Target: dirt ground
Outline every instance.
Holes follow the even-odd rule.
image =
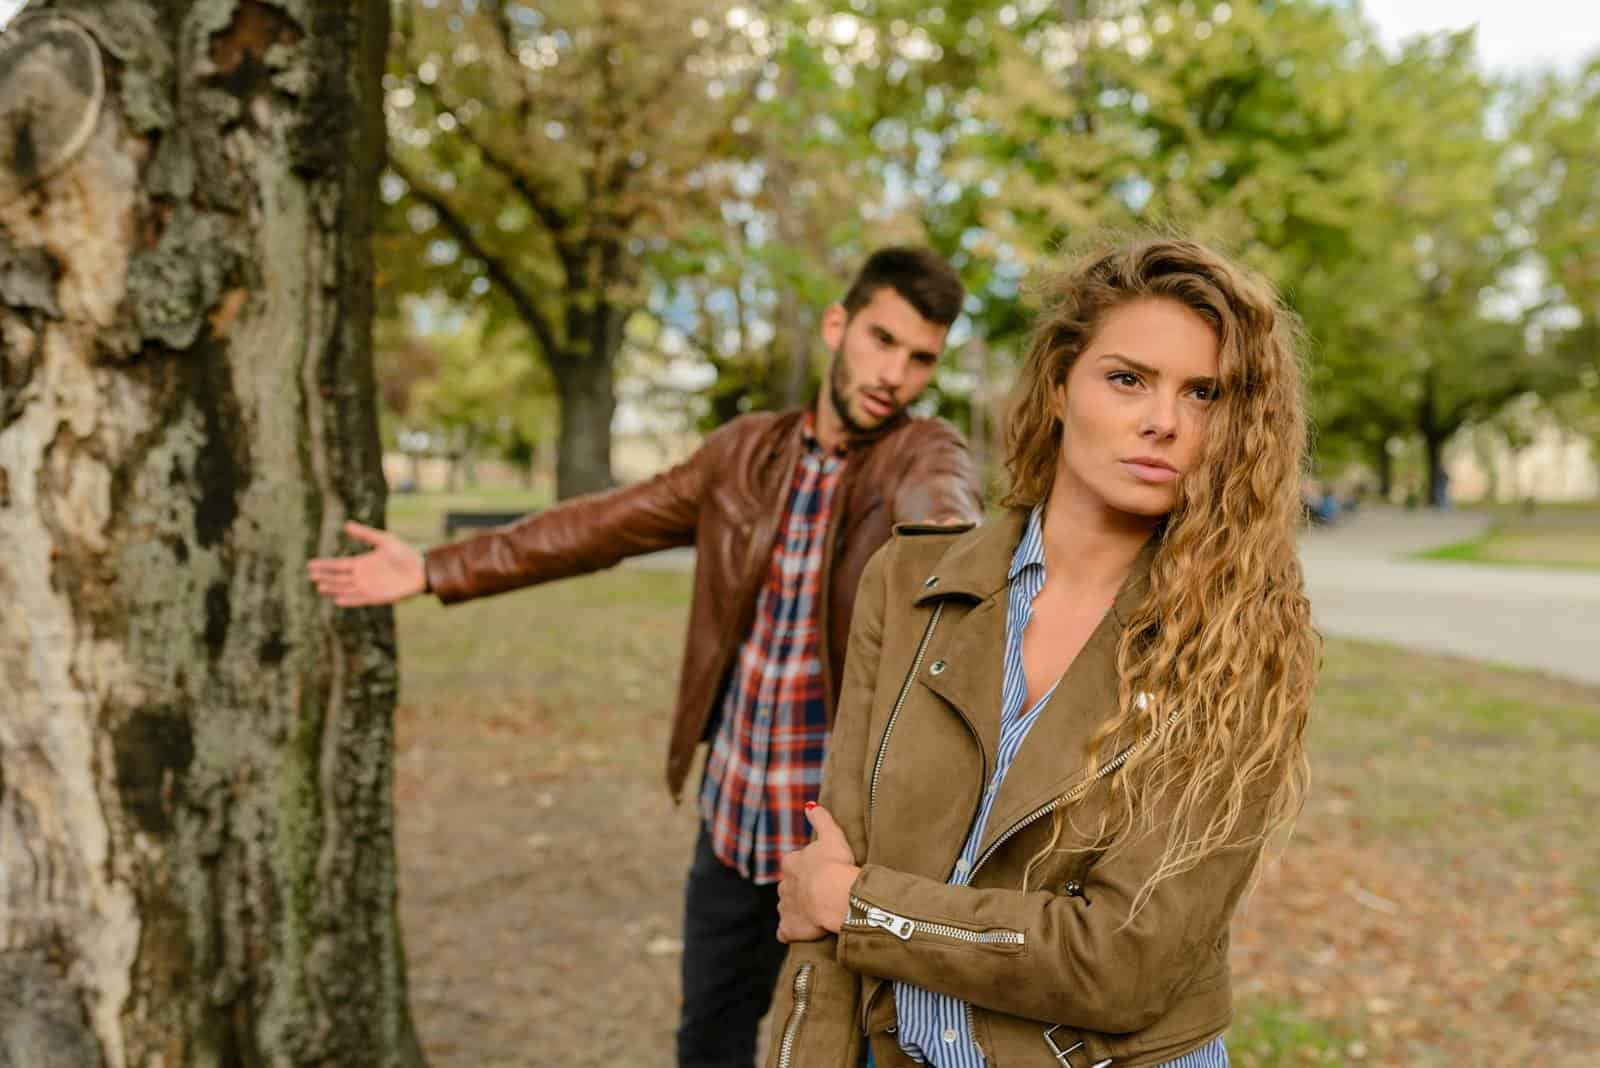
[[[566,783],[509,782],[491,785],[431,760],[417,760],[401,774],[402,915],[410,970],[413,1012],[432,1068],[530,1068],[534,1066],[670,1066],[677,1005],[681,893],[695,827],[693,812],[673,809],[659,784],[606,778]]]

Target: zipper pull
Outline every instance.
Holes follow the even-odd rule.
[[[886,930],[902,940],[909,940],[913,934],[915,926],[912,920],[905,918],[875,907],[868,907],[867,912],[867,922],[869,926],[876,927]]]

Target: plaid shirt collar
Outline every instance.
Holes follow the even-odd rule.
[[[816,416],[814,407],[805,410],[801,424],[801,436],[806,449],[820,452],[825,451],[816,432]],[[848,437],[831,450],[831,455],[842,458],[847,456],[854,441]]]

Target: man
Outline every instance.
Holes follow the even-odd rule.
[[[886,248],[869,257],[842,301],[825,310],[820,332],[832,355],[825,386],[811,409],[745,415],[714,431],[688,460],[639,485],[574,499],[509,526],[421,553],[389,534],[351,523],[347,533],[373,548],[359,557],[313,560],[309,570],[320,591],[341,606],[384,604],[429,591],[447,604],[610,567],[626,557],[691,543],[697,548],[693,598],[667,766],[668,789],[679,798],[698,743],[710,742],[698,795],[703,824],[688,878],[678,1053],[682,1068],[743,1068],[753,1062],[756,1036],[786,949],[776,938],[779,859],[810,841],[802,806],[816,799],[860,571],[899,522],[976,522],[980,507],[975,471],[962,438],[943,421],[912,419],[905,410],[930,382],[964,293],[949,264],[924,249]]]

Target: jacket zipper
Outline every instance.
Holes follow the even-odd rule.
[[[799,1028],[807,1012],[808,1006],[810,975],[813,967],[813,963],[803,963],[797,972],[793,983],[794,1005],[782,1038],[778,1060],[778,1068],[789,1068],[792,1061]]]
[[[921,666],[944,605],[942,601],[936,605],[917,650],[913,664],[904,681],[890,715],[875,761],[869,787],[869,801],[866,816],[866,822],[869,829],[882,767],[886,757],[887,749],[895,724]]]
[[[969,884],[974,873],[1005,843],[1023,830],[1063,805],[1074,803],[1099,781],[1118,770],[1129,760],[1151,744],[1159,737],[1162,730],[1158,729],[1130,745],[1104,766],[1092,777],[1079,783],[1065,794],[1036,809],[1012,825],[976,858],[968,875]],[[1177,709],[1168,718],[1166,725],[1170,726],[1178,716]]]
[[[845,921],[847,926],[884,929],[903,941],[908,941],[916,934],[926,934],[978,945],[1025,945],[1025,935],[1019,931],[1003,929],[984,931],[975,931],[950,925],[910,919],[870,905],[862,899],[852,896],[850,900],[852,908],[861,912],[860,916],[853,915]]]

